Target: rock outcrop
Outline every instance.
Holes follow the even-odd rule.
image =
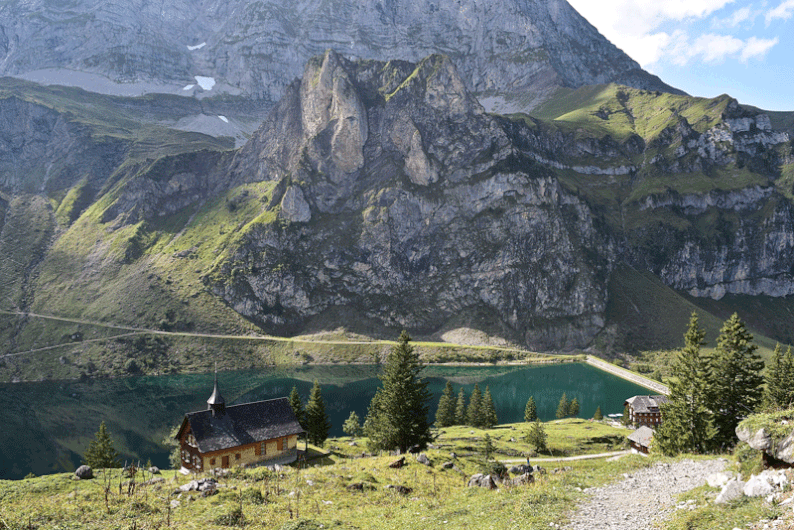
[[[764,453],[767,460],[783,462],[789,464],[794,464],[794,417],[791,410],[765,415],[754,415],[740,423],[735,430],[740,441],[747,443],[751,447]]]

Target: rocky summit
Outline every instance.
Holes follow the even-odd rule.
[[[410,1],[400,0],[300,0],[286,5],[277,0],[251,2],[240,0],[167,0],[162,2],[81,0],[66,2],[16,0],[0,5],[0,74],[26,77],[31,80],[72,84],[92,90],[123,94],[159,92],[204,96],[221,92],[278,101],[288,85],[301,74],[306,61],[331,47],[343,55],[369,59],[417,61],[432,53],[446,53],[458,67],[467,86],[491,106],[515,109],[529,109],[552,94],[556,88],[616,82],[641,88],[674,91],[606,40],[565,1],[513,0],[498,2],[431,0]]]

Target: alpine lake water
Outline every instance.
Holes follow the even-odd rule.
[[[169,449],[162,442],[181,421],[185,413],[204,409],[213,386],[213,373],[133,377],[116,379],[0,384],[0,479],[19,479],[30,473],[43,474],[73,470],[80,465],[80,458],[104,420],[123,461],[150,462],[167,469]],[[488,387],[495,403],[500,424],[523,421],[524,408],[529,397],[534,396],[541,421],[554,419],[557,406],[564,391],[569,399],[577,398],[581,406],[580,417],[590,419],[599,405],[604,415],[622,412],[624,399],[639,394],[649,394],[648,390],[587,365],[570,364],[515,366],[427,366],[422,373],[433,395],[430,407],[431,420],[435,415],[438,400],[448,379],[452,382],[456,395],[462,385],[469,397],[476,382],[483,392]],[[355,410],[363,422],[369,403],[380,383],[378,365],[328,365],[266,370],[249,370],[218,373],[219,388],[228,405],[288,396],[294,385],[306,403],[314,379],[320,381],[324,402],[332,423],[331,436],[342,436],[342,423]]]

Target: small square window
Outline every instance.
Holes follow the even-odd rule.
[[[216,459],[215,458],[211,458],[210,461],[210,465],[213,465],[214,466],[216,462]]]
[[[240,453],[236,453],[235,455],[235,459],[238,460],[240,460],[241,456]]]

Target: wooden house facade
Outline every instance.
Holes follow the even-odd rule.
[[[667,396],[658,395],[648,396],[638,395],[632,397],[625,401],[624,406],[628,407],[629,419],[633,424],[654,428],[658,426],[662,421],[661,417],[660,406],[668,400]]]
[[[297,420],[287,398],[281,398],[225,407],[225,402],[218,389],[216,376],[214,391],[208,400],[208,410],[186,413],[176,437],[179,441],[182,467],[192,471],[203,471],[216,468],[224,468],[244,464],[288,463],[297,459],[297,448],[298,436],[304,432]]]

